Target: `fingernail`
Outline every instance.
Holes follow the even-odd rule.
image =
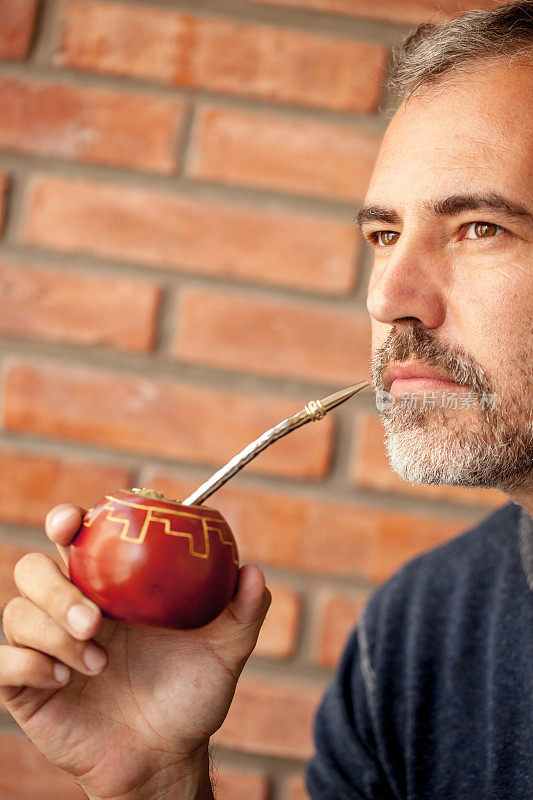
[[[94,671],[100,670],[105,665],[107,658],[105,652],[90,642],[85,649],[83,655],[83,659],[85,664],[89,670]]]
[[[69,609],[67,615],[67,621],[70,627],[79,635],[85,635],[91,628],[97,617],[97,612],[83,604],[76,604]]]
[[[74,510],[70,509],[60,509],[54,513],[49,517],[47,521],[49,526],[55,527],[69,520],[75,521],[74,520],[79,517],[79,513]]]
[[[54,677],[57,682],[61,684],[66,683],[70,676],[70,669],[65,665],[61,663],[56,662],[54,665]]]

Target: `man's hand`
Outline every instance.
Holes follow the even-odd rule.
[[[237,590],[230,604],[213,622],[197,630],[173,631],[128,626],[103,617],[101,612],[62,572],[50,556],[34,552],[23,557],[15,566],[14,577],[20,595],[10,600],[3,613],[3,627],[9,645],[0,646],[0,697],[25,734],[52,763],[72,774],[91,800],[133,799],[155,797],[207,798],[207,744],[226,716],[241,672],[254,647],[272,598],[261,571],[251,564],[241,568]],[[84,509],[64,504],[49,511],[44,528],[68,566],[68,545],[80,527]]]

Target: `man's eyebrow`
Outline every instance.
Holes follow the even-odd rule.
[[[500,212],[509,217],[523,219],[533,223],[533,213],[523,206],[496,193],[477,194],[470,193],[449,196],[434,203],[428,203],[425,207],[426,212],[440,216],[455,216],[465,211],[482,210],[491,210]],[[363,205],[356,216],[356,221],[359,227],[366,223],[373,222],[381,222],[398,225],[402,221],[399,213],[393,209],[378,205]]]
[[[533,215],[527,208],[496,193],[489,193],[485,194],[470,194],[452,195],[434,204],[429,204],[425,207],[429,212],[442,216],[452,216],[457,215],[465,211],[478,210],[493,210],[504,214],[509,217],[520,218],[533,222]]]
[[[400,215],[392,209],[376,205],[367,205],[361,207],[356,217],[356,221],[359,227],[360,227],[367,222],[377,221],[392,224],[398,224],[402,221]]]

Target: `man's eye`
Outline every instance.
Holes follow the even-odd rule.
[[[372,239],[373,243],[380,247],[385,247],[390,246],[396,243],[399,238],[400,234],[395,231],[391,231],[383,230],[381,231],[377,231],[372,234]]]
[[[493,223],[479,222],[474,222],[467,226],[464,238],[469,239],[492,238],[504,232],[504,229],[500,226]]]

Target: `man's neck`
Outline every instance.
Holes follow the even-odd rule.
[[[533,489],[524,489],[505,493],[509,498],[511,500],[525,508],[533,519]]]

